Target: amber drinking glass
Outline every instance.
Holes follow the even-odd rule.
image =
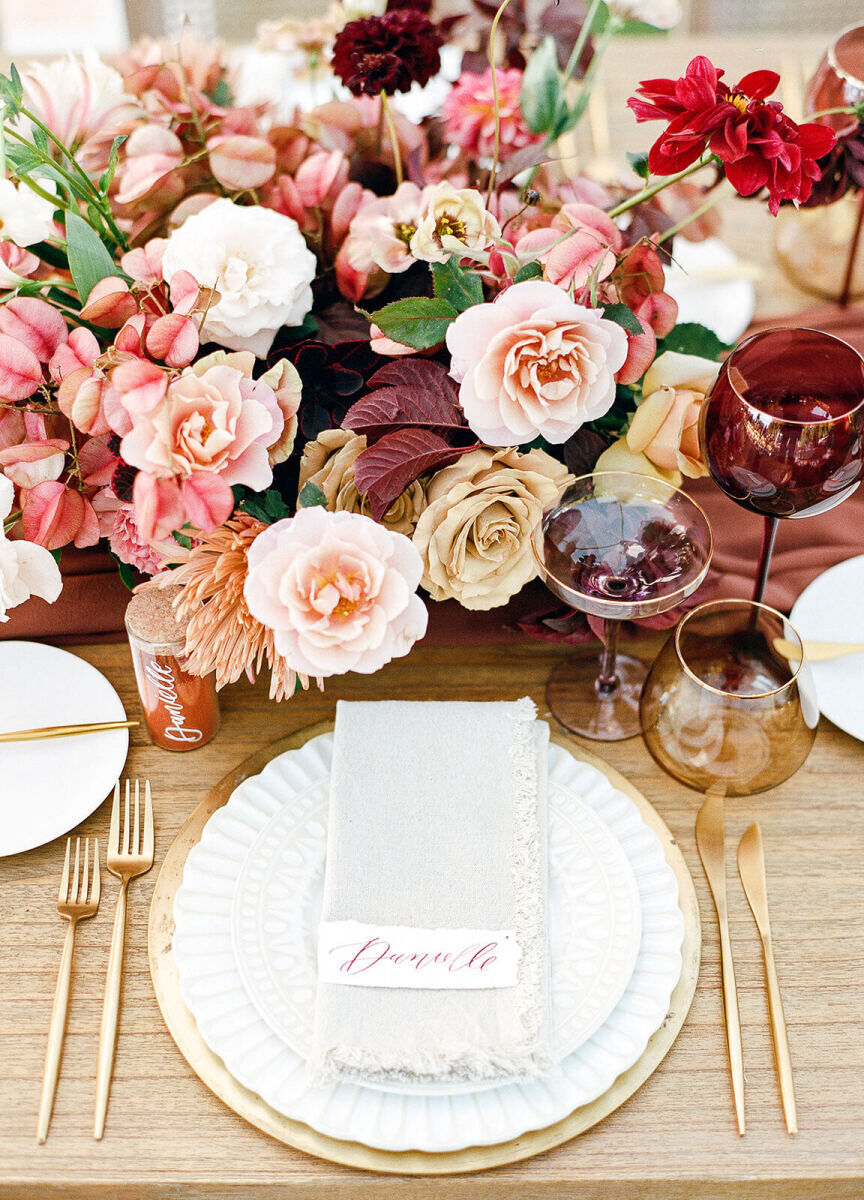
[[[653,664],[643,690],[640,707],[644,737],[650,753],[665,770],[693,788],[730,795],[750,795],[775,786],[794,774],[807,758],[815,737],[819,713],[809,667],[801,654],[788,660],[774,646],[780,637],[802,651],[800,637],[785,617],[774,609],[744,600],[727,599],[707,602],[684,616]]]
[[[779,518],[801,518],[823,512],[842,502],[860,483],[864,461],[864,358],[845,341],[820,331],[803,328],[777,328],[755,334],[738,345],[724,363],[703,404],[700,416],[700,441],[704,460],[715,482],[734,501],[766,519],[753,599],[758,602],[763,598]]]
[[[626,472],[598,472],[578,478],[553,508],[546,512],[535,533],[533,544],[541,575],[549,589],[571,607],[604,620],[604,648],[600,660],[575,657],[558,665],[546,687],[550,710],[565,727],[592,739],[612,741],[636,735],[639,731],[638,699],[648,667],[636,658],[617,654],[617,637],[620,620],[652,616],[673,609],[696,590],[706,574],[714,545],[710,527],[700,507],[681,491],[660,479]]]

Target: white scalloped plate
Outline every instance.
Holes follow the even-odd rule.
[[[333,735],[324,735],[273,761],[259,777],[245,781],[209,822],[198,845],[191,851],[175,903],[174,951],[184,1001],[195,1017],[202,1036],[239,1082],[260,1094],[274,1109],[329,1136],[392,1151],[411,1149],[440,1152],[509,1140],[528,1130],[545,1127],[602,1094],[643,1052],[648,1040],[665,1017],[670,995],[680,974],[684,923],[678,904],[677,883],[656,835],[645,824],[632,800],[613,787],[602,773],[553,744],[550,748],[551,955],[553,959],[554,1024],[569,1028],[556,981],[556,944],[560,948],[562,877],[593,856],[571,830],[593,825],[572,815],[586,808],[608,827],[629,862],[641,906],[642,928],[635,968],[615,1009],[550,1075],[531,1083],[513,1083],[458,1093],[409,1095],[345,1083],[309,1088],[303,1058],[276,1033],[247,993],[234,950],[235,890],[241,942],[246,942],[244,903],[250,886],[237,888],[251,849],[263,830],[250,825],[249,811],[270,810],[262,828],[278,816],[292,790],[301,807],[315,811],[322,784],[308,786],[311,756],[328,763]],[[294,870],[308,873],[300,928],[314,920],[315,843],[324,841],[323,819],[306,825],[303,849],[294,846]],[[282,778],[276,796],[264,778]],[[310,1014],[315,992],[305,989]],[[284,935],[284,919],[275,932]],[[269,894],[258,883],[258,896]]]
[[[232,918],[233,947],[241,979],[259,1013],[290,1048],[303,1058],[312,1040],[316,976],[316,935],[322,906],[332,734],[325,734],[271,762],[260,775],[241,784],[225,807],[233,833],[242,820],[247,851],[234,888]],[[632,974],[640,944],[641,912],[635,879],[624,851],[602,820],[589,808],[553,784],[551,790],[550,954],[552,975],[554,1045],[560,1061],[599,1028],[616,1006]],[[381,1090],[425,1093],[477,1091],[477,1083],[448,1084],[374,1085]],[[206,860],[192,869],[208,872]],[[216,813],[213,829],[220,828]]]

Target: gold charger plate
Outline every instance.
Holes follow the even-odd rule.
[[[699,911],[693,883],[685,861],[667,826],[644,796],[618,772],[572,740],[553,731],[551,739],[603,772],[614,786],[633,799],[646,823],[657,833],[679,884],[679,900],[685,923],[682,972],[671,998],[668,1016],[649,1041],[641,1058],[617,1079],[604,1094],[553,1125],[525,1133],[512,1141],[442,1153],[417,1151],[391,1152],[324,1136],[307,1125],[283,1116],[233,1078],[222,1061],[205,1043],[180,993],[179,979],[171,948],[174,929],[173,906],[188,854],[200,838],[208,820],[243,780],[260,772],[272,758],[334,728],[328,720],[300,730],[256,752],[220,781],[190,815],[168,850],[159,874],[150,907],[148,938],[150,969],[157,999],[168,1029],[184,1057],[205,1085],[239,1116],[273,1137],[301,1151],[338,1164],[384,1173],[419,1175],[440,1175],[478,1171],[511,1163],[543,1153],[587,1130],[623,1104],[654,1072],[675,1041],[690,1008],[698,978],[701,938]]]

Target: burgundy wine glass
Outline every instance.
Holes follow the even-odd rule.
[[[547,682],[547,701],[552,712],[565,727],[592,739],[613,741],[639,734],[639,697],[648,667],[637,658],[616,654],[620,620],[653,616],[676,607],[700,585],[707,571],[713,548],[712,532],[704,513],[690,497],[661,479],[628,472],[595,472],[577,479],[554,507],[547,511],[534,533],[533,548],[545,585],[570,607],[604,619],[604,647],[600,660],[574,657],[561,663]]]
[[[855,349],[837,337],[808,328],[777,328],[760,332],[743,341],[726,360],[704,402],[700,417],[700,440],[704,459],[714,480],[728,497],[765,519],[753,601],[762,601],[779,519],[805,517],[829,510],[847,498],[860,483],[864,458],[864,360]]]

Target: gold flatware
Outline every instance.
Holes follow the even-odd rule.
[[[46,1140],[52,1112],[64,1039],[76,928],[79,921],[95,915],[98,909],[100,897],[100,880],[98,839],[93,839],[91,853],[91,839],[85,837],[83,867],[81,861],[81,838],[76,836],[74,866],[70,879],[70,867],[72,838],[67,839],[65,859],[58,897],[58,913],[68,924],[58,975],[47,1046],[38,1120],[37,1135],[40,1145]]]
[[[136,727],[141,723],[133,720],[89,723],[74,725],[66,725],[36,728],[0,733],[0,743],[56,738],[101,731]]]
[[[738,847],[737,858],[740,878],[757,926],[762,945],[774,1052],[787,1131],[791,1134],[798,1133],[793,1076],[785,1021],[776,970],[769,917],[764,853],[759,822],[750,826],[742,837]]]
[[[835,658],[864,652],[864,644],[814,641],[804,640],[803,645],[806,656],[811,662],[825,661]],[[797,661],[800,659],[800,650],[797,644],[779,637],[774,639],[773,644],[775,651],[785,658]]]
[[[723,797],[719,795],[708,795],[700,808],[696,821],[696,842],[713,898],[718,920],[720,935],[723,1000],[733,1096],[739,1134],[743,1136],[745,1131],[743,1056],[736,986],[729,934],[726,898],[724,813]]]
[[[116,1045],[124,950],[128,887],[131,879],[145,873],[152,867],[154,858],[154,833],[151,790],[149,780],[145,782],[143,821],[141,815],[139,780],[134,784],[134,813],[130,804],[130,783],[127,779],[125,789],[125,803],[122,823],[121,818],[120,781],[115,786],[106,861],[108,869],[121,880],[116,909],[109,958],[98,1051],[94,1129],[94,1139],[101,1140],[104,1130]]]

